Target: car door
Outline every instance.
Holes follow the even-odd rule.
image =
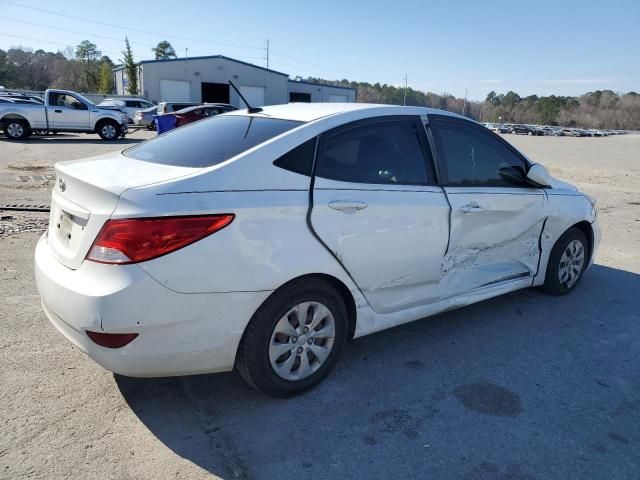
[[[85,103],[73,96],[67,93],[52,93],[49,100],[51,105],[48,107],[49,121],[53,123],[53,128],[59,130],[86,130],[89,125],[89,117],[90,115],[88,107]]]
[[[449,207],[442,189],[435,184],[432,161],[425,132],[419,117],[400,116],[378,118],[353,123],[328,132],[320,137],[317,151],[310,222],[314,232],[350,274],[374,310],[380,314],[398,311],[435,300],[439,296],[440,266],[447,246]]]
[[[443,264],[443,286],[452,295],[468,292],[477,288],[515,281],[520,285],[531,281],[537,271],[540,252],[539,241],[546,215],[546,196],[544,190],[528,184],[525,179],[529,163],[503,139],[472,122],[447,116],[433,116],[429,115],[429,131],[435,147],[439,175],[451,207],[451,223],[449,245]]]

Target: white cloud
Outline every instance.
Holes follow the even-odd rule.
[[[487,80],[482,80],[478,83],[487,84],[499,84],[503,82],[502,80],[494,79],[485,79]]]
[[[550,85],[588,85],[607,84],[616,83],[616,79],[606,78],[576,78],[574,79],[561,79],[547,80],[543,82],[543,84]]]

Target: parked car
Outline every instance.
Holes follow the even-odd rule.
[[[197,106],[201,103],[193,102],[160,102],[158,105],[158,110],[157,114],[161,115],[174,112],[192,106]]]
[[[158,107],[153,105],[152,107],[142,110],[136,111],[133,119],[133,123],[137,126],[141,126],[145,127],[150,130],[155,130],[155,116],[157,115]]]
[[[289,104],[231,112],[188,125],[127,149],[91,159],[57,163],[48,232],[41,237],[35,250],[35,278],[45,314],[61,333],[105,368],[124,375],[150,377],[229,371],[235,367],[250,384],[268,394],[285,398],[318,384],[334,366],[347,340],[533,285],[557,296],[574,291],[593,259],[600,237],[594,200],[567,183],[554,179],[541,164],[533,163],[500,136],[459,115],[427,108],[355,104]]]
[[[186,124],[231,111],[238,110],[238,108],[232,105],[226,104],[207,104],[203,105],[185,108],[174,113],[176,120],[176,127],[182,126]]]
[[[525,125],[513,125],[511,128],[511,133],[516,134],[533,135],[537,136],[544,135],[540,130],[531,126]]]
[[[145,109],[156,106],[152,103],[141,98],[125,99],[121,99],[107,98],[98,104],[99,107],[117,107],[126,113],[129,118],[129,123],[133,123],[133,119],[137,111],[141,109]]]
[[[29,101],[24,103],[6,102],[0,103],[0,125],[8,138],[15,140],[21,140],[30,136],[33,131],[56,132],[71,132],[96,133],[104,140],[113,140],[126,134],[128,119],[126,114],[109,108],[98,107],[89,100],[78,93],[65,90],[56,90],[50,89],[45,92],[44,104]]]
[[[508,127],[504,125],[498,124],[494,124],[491,129],[493,132],[502,134],[506,134],[511,133],[511,129]]]
[[[564,136],[564,135],[561,130],[560,130],[556,128],[550,127],[546,126],[548,127],[543,127],[539,130],[541,131],[543,135],[548,136]]]

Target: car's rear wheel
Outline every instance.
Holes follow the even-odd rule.
[[[17,119],[12,121],[12,119],[5,122],[4,129],[5,135],[9,138],[15,140],[20,140],[25,139],[30,136],[32,132],[29,126],[26,121]]]
[[[110,141],[117,139],[120,134],[120,129],[118,124],[115,121],[107,120],[100,123],[96,129],[99,136],[104,140]]]
[[[337,361],[346,341],[347,333],[347,310],[339,293],[326,281],[316,278],[308,278],[293,282],[274,293],[255,313],[244,334],[238,350],[236,367],[245,380],[252,386],[266,394],[284,398],[296,395],[317,385],[329,374]]]
[[[579,229],[574,227],[565,232],[558,240],[552,249],[547,266],[546,278],[542,290],[552,295],[564,295],[570,293],[577,285],[581,279],[589,260],[588,255],[588,243],[585,234]]]

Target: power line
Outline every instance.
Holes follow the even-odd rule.
[[[66,47],[70,47],[70,45],[64,43],[41,39],[25,36],[8,34],[0,32],[0,36],[2,36],[27,40],[48,44],[56,45],[60,45]],[[121,54],[112,51],[102,50],[102,52],[114,55],[118,55]]]
[[[173,38],[185,41],[237,48],[243,48],[261,50],[263,47],[250,46],[246,45],[215,42],[167,34],[166,32],[161,33],[157,32],[142,30],[130,27],[125,27],[118,25],[85,18],[40,8],[7,1],[2,2],[6,5],[10,5],[33,10],[49,14],[73,19],[128,31],[133,31],[145,34],[159,36],[165,38]]]
[[[41,27],[73,33],[87,37],[94,37],[113,41],[122,42],[121,38],[112,37],[75,30],[40,23],[19,19],[4,16],[0,16],[0,18],[12,21],[33,25]],[[135,41],[130,41],[131,45],[140,47],[141,46],[155,48],[157,45],[148,44]],[[193,53],[199,53],[207,56],[211,52],[192,50]],[[249,57],[242,55],[242,59],[261,59],[261,57]]]

